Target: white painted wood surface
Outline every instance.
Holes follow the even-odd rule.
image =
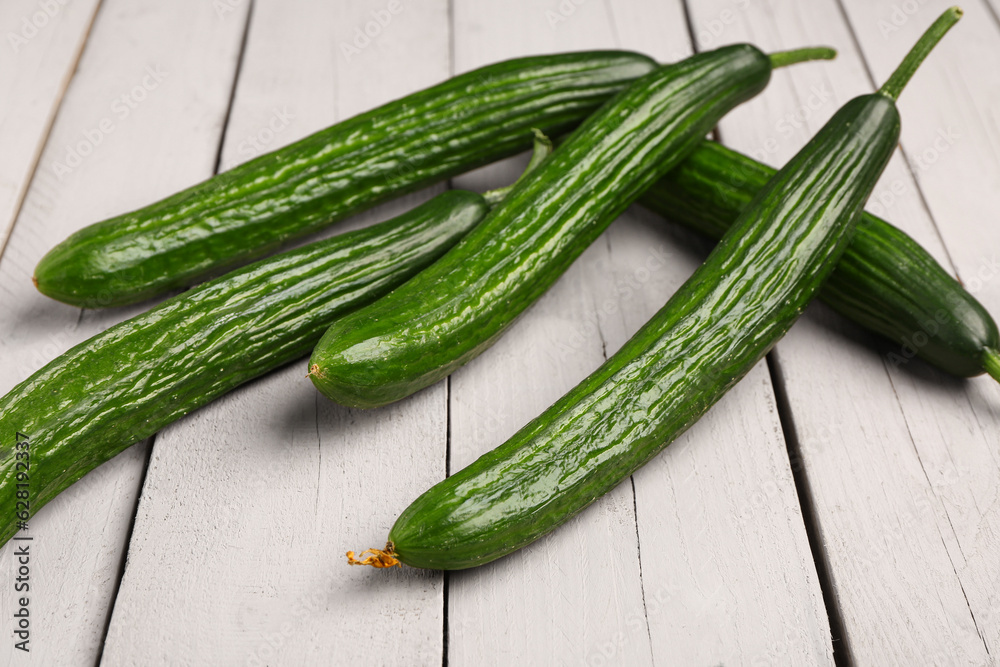
[[[13,0],[0,4],[0,24],[4,29],[3,56],[0,60],[0,148],[4,157],[0,164],[0,251],[4,246],[66,87],[72,75],[98,6],[98,0],[87,0],[70,3],[48,2],[43,6],[32,0]]]
[[[140,309],[125,309],[99,313],[75,309],[41,297],[30,282],[34,265],[55,242],[90,222],[131,209],[209,176],[213,169],[243,29],[240,19],[222,23],[211,7],[195,1],[170,3],[109,0],[103,3],[36,170],[0,265],[0,391],[6,392],[59,353]],[[47,506],[31,520],[33,633],[30,657],[14,649],[13,640],[0,643],[0,662],[46,665],[94,664],[101,650],[116,591],[147,455],[146,445],[138,445],[99,468]],[[12,619],[16,597],[11,584],[0,596],[0,615]],[[14,576],[13,542],[0,549],[0,572]],[[65,157],[73,150],[82,155],[79,164]],[[178,37],[174,44],[160,38],[169,33]],[[2,634],[12,638],[10,625]]]
[[[738,391],[633,483],[627,482],[561,530],[497,564],[449,576],[449,623],[463,623],[449,639],[449,662],[466,665],[553,661],[568,664],[705,664],[758,662],[773,647],[792,637],[785,655],[798,664],[829,664],[830,643],[821,596],[802,522],[793,510],[797,503],[766,371],[762,364]],[[452,469],[456,471],[501,442],[592,371],[646,321],[695,268],[701,255],[676,249],[660,220],[639,210],[627,212],[492,349],[451,377]],[[691,52],[681,3],[664,2],[638,13],[630,2],[580,5],[572,14],[545,15],[530,3],[501,5],[469,1],[456,4],[456,63],[458,72],[504,58],[541,51],[626,46],[668,61]],[[500,167],[456,183],[477,189],[511,181],[518,169]],[[776,482],[767,504],[746,503],[764,479]],[[507,27],[509,14],[529,17],[514,34]],[[772,569],[771,549],[787,558],[787,568]],[[714,474],[727,458],[734,475]],[[715,559],[719,552],[740,553],[740,557]],[[733,506],[747,508],[734,518]],[[745,456],[730,456],[741,448]]]
[[[639,473],[558,532],[512,556],[477,570],[450,574],[348,569],[341,554],[380,543],[395,516],[420,491],[510,435],[615,351],[693,270],[705,250],[702,242],[633,206],[492,349],[444,382],[392,407],[368,412],[342,409],[315,394],[301,362],[261,379],[177,423],[89,475],[31,520],[36,588],[31,656],[0,645],[5,664],[286,664],[576,664],[737,665],[832,664],[835,646],[843,664],[995,664],[1000,648],[1000,391],[990,380],[954,381],[915,362],[898,368],[887,360],[892,348],[817,305],[771,355],[777,387],[763,362],[690,432]],[[668,61],[730,42],[749,40],[768,50],[828,42],[841,58],[776,73],[769,90],[722,121],[722,141],[779,166],[846,100],[879,84],[945,2],[758,0],[477,2],[440,0],[401,7],[367,44],[353,40],[389,7],[383,0],[170,2],[104,0],[64,98],[62,92],[96,7],[78,0],[61,9],[13,60],[0,59],[0,239],[14,225],[0,261],[0,391],[6,391],[51,357],[139,309],[85,313],[45,300],[30,287],[31,268],[53,243],[86,223],[146,203],[210,175],[219,154],[224,169],[372,106],[479,65],[518,55],[585,48],[629,48]],[[992,65],[1000,48],[996,9],[981,1],[966,4],[967,15],[902,95],[903,147],[879,185],[872,208],[906,230],[958,275],[992,312],[1000,314],[1000,234],[989,213],[1000,210],[1000,72]],[[524,163],[516,158],[455,180],[455,186],[482,190],[511,181]],[[60,179],[55,166],[107,116],[115,126],[89,154]],[[148,66],[165,73],[125,119],[110,104],[142,83]],[[442,185],[356,217],[333,233],[385,218],[426,198]],[[18,0],[0,7],[0,33],[19,30],[21,17],[42,5]],[[0,617],[11,618],[12,586],[0,582]],[[13,572],[9,545],[0,550],[0,572]],[[834,611],[832,635],[824,595]]]
[[[369,412],[344,409],[321,398],[306,378],[304,359],[214,403],[157,436],[138,511],[127,567],[111,622],[104,659],[109,664],[139,664],[147,657],[184,664],[324,664],[335,657],[338,663],[428,664],[441,660],[444,620],[442,574],[411,569],[387,573],[347,566],[343,552],[383,544],[388,524],[418,493],[444,475],[447,431],[446,385],[442,384],[399,404]],[[346,7],[308,1],[260,0],[256,3],[223,151],[223,164],[235,164],[251,157],[246,149],[280,114],[293,116],[287,128],[275,133],[267,149],[277,148],[342,119],[450,76],[447,4],[439,2],[396,16],[386,28],[385,39],[348,58],[339,48],[385,4],[375,0]],[[361,217],[368,222],[412,207],[427,195],[417,195]]]
[[[818,304],[775,350],[779,379],[788,397],[793,444],[804,469],[836,601],[844,626],[845,651],[860,664],[990,664],[1000,647],[996,589],[1000,568],[996,539],[998,486],[1000,478],[996,448],[1000,426],[995,407],[1000,394],[992,380],[954,381],[915,362],[898,368],[889,355],[902,350],[848,325]],[[776,74],[770,92],[726,118],[719,127],[723,142],[779,165],[789,158],[845,100],[873,89],[865,63],[880,85],[919,34],[949,3],[924,3],[912,18],[893,16],[892,4],[847,3],[848,15],[858,14],[849,27],[837,2],[751,4],[721,34],[716,43],[751,40],[773,50],[827,40],[841,52],[830,66],[793,68]],[[999,48],[997,25],[981,7],[969,3],[966,16],[915,77],[901,98],[905,151],[921,154],[950,131],[961,137],[986,136],[985,128],[973,128],[959,119],[974,107],[990,114],[989,99],[1000,95],[1000,81],[986,76],[993,69],[975,64],[975,45],[985,42]],[[958,179],[959,165],[950,173],[943,160],[962,149],[960,137],[936,158],[907,164],[898,153],[876,189],[874,209],[915,237],[947,267],[957,255],[950,237],[972,239],[973,225],[991,205],[977,201],[979,218],[966,208],[979,196],[955,196],[964,183],[997,178],[1000,165],[971,157],[961,162],[969,171]],[[939,214],[929,215],[920,197],[930,191],[914,183],[913,175],[952,191]],[[706,25],[729,5],[723,0],[698,4],[694,24]],[[957,101],[950,114],[943,111],[950,96],[934,92],[966,86],[982,99]],[[974,224],[977,256],[1000,246],[1000,239],[989,241],[981,224]],[[984,289],[973,292],[995,313],[999,303]],[[863,49],[867,42],[883,64],[880,69]],[[860,54],[852,37],[852,29],[863,48]]]

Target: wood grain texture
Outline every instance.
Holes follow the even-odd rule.
[[[560,530],[515,555],[475,570],[443,575],[413,570],[371,571],[346,566],[343,551],[380,545],[395,516],[421,491],[505,439],[613,353],[693,271],[707,246],[636,206],[626,213],[493,348],[445,382],[377,412],[348,410],[326,402],[305,379],[304,361],[241,388],[95,470],[33,518],[32,661],[45,664],[123,664],[425,664],[480,665],[533,664],[832,664],[830,628],[792,473],[798,471],[813,519],[847,657],[858,665],[993,665],[1000,650],[1000,454],[1000,390],[990,381],[945,378],[816,305],[772,353],[781,402],[763,363],[667,452]],[[45,300],[30,285],[31,270],[50,245],[86,223],[148,203],[210,175],[219,157],[223,170],[344,118],[462,71],[507,57],[572,49],[628,47],[670,62],[692,51],[682,3],[612,0],[392,3],[383,0],[170,2],[104,0],[71,85],[61,95],[98,0],[69,2],[11,58],[0,58],[0,241],[13,228],[0,262],[0,391],[7,391],[53,356],[141,308],[87,313]],[[995,313],[1000,313],[1000,230],[989,222],[1000,207],[999,0],[977,0],[902,95],[903,153],[894,158],[868,206],[915,237]],[[689,0],[690,29],[700,50],[744,40],[772,49],[831,43],[839,60],[780,70],[764,94],[733,112],[719,127],[723,142],[778,167],[846,100],[882,81],[919,34],[948,3],[845,0]],[[478,191],[510,183],[524,166],[523,155],[455,180]],[[330,234],[369,224],[423,201],[440,186],[351,218]],[[0,6],[0,26],[14,31],[42,5],[35,0],[13,0]],[[10,619],[16,604],[11,586],[0,585],[0,616]],[[227,116],[248,11],[251,23],[231,111]],[[27,663],[9,642],[0,646],[0,664]],[[14,572],[13,547],[0,548],[0,572]],[[125,577],[118,579],[133,518]]]
[[[347,566],[344,551],[383,545],[392,520],[414,496],[445,473],[447,388],[443,383],[400,403],[375,411],[353,411],[329,403],[306,378],[306,359],[246,386],[164,430],[156,439],[130,545],[128,565],[115,606],[104,656],[106,664],[135,664],[147,660],[217,665],[388,664],[431,664],[440,662],[443,642],[443,580],[440,574],[413,570],[385,572]],[[395,14],[379,36],[363,48],[355,46],[356,27],[363,29],[386,4],[378,0],[349,4],[260,0],[256,1],[222,157],[224,167],[240,163],[260,150],[273,150],[321,128],[449,76],[447,5],[441,1]],[[336,226],[334,234],[400,212],[429,197],[424,191]]]
[[[661,467],[649,466],[634,476],[645,598],[656,664],[832,664],[832,649],[828,619],[801,514],[766,364],[760,363],[734,391],[658,459]],[[684,20],[677,7],[656,16],[627,2],[613,3],[620,43],[644,51],[665,62],[676,58],[674,28]],[[616,285],[643,278],[642,262],[661,235],[658,218],[642,214],[638,233],[616,236],[626,228],[617,223],[611,230],[610,251],[618,268],[614,273]],[[657,310],[676,287],[670,284],[667,290],[625,304],[603,329],[609,348],[617,348]],[[675,236],[671,246],[678,250],[670,262],[683,266],[674,275],[686,279],[704,255],[688,255]],[[769,87],[758,97],[767,99],[775,94]]]
[[[688,664],[747,663],[769,657],[768,651],[778,643],[799,664],[830,664],[832,651],[822,598],[803,527],[765,366],[760,365],[747,385],[646,469],[553,534],[511,556],[481,568],[449,574],[449,661],[453,664]],[[638,210],[628,212],[603,235],[494,347],[451,377],[451,471],[460,469],[509,436],[595,368],[645,322],[696,267],[700,254],[675,252],[671,231],[655,217]],[[681,4],[587,3],[493,5],[460,1],[455,7],[456,68],[459,72],[504,57],[551,50],[622,47],[646,52],[666,62],[690,53]],[[485,189],[511,180],[519,168],[510,162],[455,180],[460,185]],[[749,506],[734,519],[731,511],[761,490],[762,480],[774,480],[767,503]],[[735,449],[741,451],[738,474],[725,476],[709,473]],[[769,565],[768,554],[780,553],[785,566],[779,570]]]
[[[11,0],[0,5],[0,34],[5,37],[0,60],[0,152],[3,156],[0,166],[0,253],[6,242],[62,98],[74,70],[99,5],[99,0],[66,3],[50,2],[43,6],[33,0]]]
[[[991,664],[979,615],[988,616],[992,591],[996,590],[996,569],[984,564],[983,540],[996,530],[979,514],[961,516],[947,507],[988,507],[996,498],[997,472],[995,455],[985,443],[995,441],[996,423],[986,422],[970,408],[979,392],[995,393],[988,379],[963,382],[947,378],[917,362],[895,364],[904,351],[841,320],[818,304],[777,347],[773,355],[787,400],[797,465],[802,467],[835,600],[844,628],[843,647],[857,664]],[[777,73],[771,87],[786,90],[784,95],[753,102],[726,118],[719,128],[724,142],[780,167],[846,99],[874,89],[852,36],[877,27],[875,11],[867,13],[849,26],[837,2],[798,3],[774,1],[746,6],[713,37],[720,43],[751,39],[772,50],[828,41],[840,51],[836,62]],[[928,216],[912,174],[915,170],[897,154],[877,187],[868,208],[906,230],[947,266],[954,253],[940,242],[948,233],[940,218]],[[963,49],[960,36],[971,16],[933,53],[902,96],[903,134],[913,125],[911,104],[922,109],[935,109],[941,96],[917,85],[934,71],[948,71],[948,41]],[[918,36],[946,5],[924,4],[908,35],[872,45],[888,64],[874,75],[880,84]],[[955,531],[977,538],[975,571],[958,558]],[[729,7],[728,2],[699,3],[694,22],[706,25]],[[949,183],[947,172],[928,165],[925,178]],[[996,401],[982,396],[980,406]]]
[[[644,666],[653,662],[645,621],[631,485],[627,482],[557,531],[507,558],[477,569],[449,574],[449,663],[458,665],[553,664],[601,664],[607,660]],[[600,283],[595,265],[607,251],[603,236],[574,263],[560,280],[506,332],[498,344],[451,376],[451,471],[457,471],[502,442],[605,360],[594,304],[608,290],[591,291]],[[541,52],[616,47],[606,6],[601,3],[569,4],[561,11],[556,4],[455,2],[455,69],[460,72],[501,59]],[[456,180],[457,187],[487,188],[512,181],[524,163],[509,161]],[[629,632],[629,618],[639,622],[640,632]],[[614,641],[627,632],[632,641]]]
[[[1000,46],[1000,24],[994,11],[983,2],[962,3],[966,15],[900,98],[903,127],[901,146],[960,280],[996,316],[1000,311],[1000,230],[987,222],[1000,210],[1000,115],[1000,73],[992,63]],[[934,525],[947,549],[953,570],[961,583],[970,619],[959,617],[967,641],[988,651],[987,664],[1000,654],[1000,492],[1000,459],[996,448],[1000,426],[1000,386],[985,377],[959,384],[921,368],[907,368],[908,372],[892,372],[893,387],[901,402],[914,450],[931,491]],[[926,2],[905,22],[894,16],[891,3],[844,2],[863,53],[877,81],[883,79],[893,67],[890,45],[903,49],[950,3]],[[897,28],[894,33],[886,28],[886,21]]]
[[[219,22],[211,7],[198,2],[160,3],[110,0],[104,3],[75,76],[67,92],[0,265],[0,391],[5,392],[62,351],[136,311],[83,312],[46,299],[33,288],[30,278],[35,263],[53,244],[81,226],[173,192],[211,174],[227,103],[243,24]],[[33,626],[31,658],[41,664],[94,664],[99,654],[145,464],[147,447],[140,444],[99,468],[40,511],[29,523],[33,540],[31,607]],[[0,611],[9,620],[16,602],[12,585],[1,588]],[[0,571],[13,573],[12,542],[0,549]],[[0,650],[9,662],[24,657],[5,641]],[[75,150],[81,160],[67,163],[67,155]]]

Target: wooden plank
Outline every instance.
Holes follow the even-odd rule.
[[[991,218],[1000,207],[1000,130],[997,106],[1000,101],[1000,73],[991,65],[1000,49],[1000,26],[995,9],[982,2],[962,3],[966,16],[927,61],[899,101],[904,124],[901,145],[961,281],[995,316],[1000,313],[1000,229],[980,222]],[[962,586],[971,620],[961,617],[962,637],[978,649],[981,642],[993,658],[1000,652],[1000,563],[996,556],[1000,543],[1000,515],[995,511],[1000,501],[1000,462],[996,455],[997,435],[1000,431],[1000,386],[985,377],[959,384],[919,368],[906,368],[892,374],[893,385],[904,409],[907,426],[931,493],[934,520]],[[900,55],[949,3],[926,2],[902,22],[890,2],[844,3],[862,49],[878,82],[890,73]],[[900,30],[888,31],[885,20]]]
[[[531,661],[588,665],[604,660],[605,644],[628,631],[627,619],[640,619],[643,626],[632,642],[614,643],[614,662],[642,665],[653,661],[645,625],[631,484],[626,483],[556,532],[509,557],[486,566],[449,574],[449,662],[456,664],[515,664]],[[487,352],[451,376],[451,431],[450,470],[457,471],[502,442],[604,361],[601,336],[594,319],[596,263],[606,254],[606,239],[601,239]],[[606,6],[599,3],[545,7],[526,2],[499,3],[455,2],[455,70],[462,71],[507,58],[544,52],[615,47]],[[524,164],[520,161],[509,161],[456,180],[456,186],[484,189],[513,181]]]
[[[139,206],[211,174],[243,29],[241,20],[221,21],[209,4],[194,1],[169,3],[108,0],[100,13],[74,79],[67,92],[0,265],[0,392],[5,392],[57,354],[139,309],[87,313],[43,298],[32,286],[30,278],[34,265],[53,243],[88,223]],[[30,522],[32,541],[31,578],[31,658],[41,664],[94,664],[99,654],[146,459],[146,445],[138,445],[97,470],[40,511]],[[0,601],[5,636],[10,637],[15,597],[13,586],[4,586]],[[0,549],[0,571],[14,572],[12,542]],[[12,663],[22,657],[9,640],[0,650]],[[78,152],[79,163],[66,157],[72,150]],[[55,169],[61,163],[70,171]]]
[[[842,647],[857,664],[988,664],[989,658],[976,618],[988,615],[990,594],[995,590],[996,570],[980,563],[976,572],[957,559],[955,531],[984,534],[981,519],[949,512],[948,506],[968,506],[974,500],[985,508],[996,495],[996,467],[986,443],[995,441],[996,423],[979,418],[970,408],[978,391],[995,391],[986,381],[963,386],[917,364],[897,369],[887,356],[900,348],[881,342],[817,304],[777,347],[774,356],[786,398],[793,440],[802,467],[833,594],[845,632]],[[799,66],[776,74],[770,87],[786,92],[747,105],[720,124],[723,141],[778,166],[792,155],[844,101],[872,89],[865,64],[837,2],[798,3],[776,0],[744,6],[723,27],[716,43],[749,40],[773,50],[829,42],[841,51],[836,62]],[[947,265],[952,248],[944,248],[905,162],[897,154],[877,187],[870,208],[905,229]],[[939,10],[927,2],[907,37],[872,40],[872,52],[895,64]],[[920,94],[913,84],[903,96],[931,110],[939,107],[943,81]],[[733,7],[723,1],[699,4],[694,23],[706,24]],[[934,53],[912,83],[924,80],[934,71],[947,72],[947,50]],[[876,26],[879,14],[860,1],[866,12],[853,23],[859,37]],[[904,128],[913,126],[913,112],[903,105]],[[875,75],[880,82],[890,70],[888,65]],[[926,177],[944,178],[936,167]],[[880,3],[883,14],[891,10],[889,3]]]
[[[739,389],[665,455],[555,533],[513,555],[488,566],[449,575],[449,661],[458,664],[502,664],[547,660],[571,664],[700,664],[760,662],[776,645],[798,664],[830,664],[831,644],[820,592],[797,502],[766,369],[761,365]],[[451,471],[460,469],[517,430],[612,354],[666,299],[697,266],[700,254],[677,252],[662,222],[640,210],[627,212],[493,348],[451,377]],[[625,46],[669,61],[685,55],[690,48],[679,3],[550,3],[546,5],[455,3],[455,68],[460,71],[503,58],[548,51]],[[457,185],[484,189],[515,179],[523,160],[496,166],[457,180]],[[747,504],[761,480],[774,480],[767,503]]]
[[[762,362],[723,401],[657,460],[661,467],[648,466],[634,476],[646,606],[657,664],[788,664],[813,665],[833,663],[830,631],[818,579],[804,527],[766,365]],[[615,16],[621,43],[651,54],[665,62],[676,58],[675,45],[682,38],[665,34],[666,26],[684,25],[678,8],[653,21],[648,9],[616,1]],[[702,260],[702,253],[688,254],[680,250],[669,260],[680,265],[669,285],[635,304],[624,304],[615,348],[644,323]],[[663,236],[660,219],[650,215],[638,232],[621,239],[617,222],[612,229],[612,254],[623,254],[617,276],[643,278],[639,257],[648,258],[656,239]],[[672,248],[692,247],[675,239]],[[656,228],[648,229],[649,220],[656,220]]]
[[[74,70],[99,4],[99,0],[65,3],[54,1],[40,3],[34,0],[13,0],[0,5],[0,32],[4,37],[4,57],[0,59],[0,152],[5,157],[0,163],[0,253],[4,246],[20,206],[57,109]]]
[[[398,404],[374,411],[347,410],[325,400],[305,378],[305,359],[228,395],[158,434],[136,519],[128,565],[114,611],[105,652],[108,665],[177,661],[181,655],[198,664],[416,664],[440,663],[443,647],[443,580],[440,574],[409,570],[378,571],[347,566],[343,552],[381,545],[394,518],[417,494],[445,474],[447,387],[442,383]],[[258,0],[254,5],[250,31],[222,156],[226,167],[252,157],[256,149],[272,150],[334,122],[450,76],[446,4],[443,0],[388,15],[385,0],[349,4]],[[430,196],[426,191],[355,218],[331,231],[338,232],[401,212]],[[368,43],[356,37],[359,30],[380,33]]]

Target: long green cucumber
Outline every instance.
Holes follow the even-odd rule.
[[[0,545],[15,534],[15,510],[26,519],[78,478],[133,444],[242,383],[307,354],[335,317],[375,300],[433,262],[484,217],[489,208],[482,195],[454,189],[394,219],[257,262],[170,299],[147,312],[112,327],[59,356],[0,399]],[[24,489],[31,497],[16,498],[16,492]],[[22,441],[29,441],[27,457],[22,452]]]
[[[530,148],[532,127],[554,135],[572,128],[628,83],[657,66],[646,56],[626,51],[593,51],[513,59],[474,70],[331,126],[293,144],[257,158],[152,205],[86,227],[61,242],[40,261],[34,277],[39,290],[51,297],[82,308],[127,305],[184,286],[275,250],[287,241],[311,232],[382,201]]]
[[[932,26],[878,93],[852,99],[759,192],[702,265],[655,316],[605,364],[503,444],[424,493],[402,512],[390,532],[387,547],[349,562],[389,566],[397,560],[420,568],[461,569],[486,563],[518,549],[559,526],[630,475],[696,421],[766,353],[803,312],[850,241],[850,235],[864,203],[897,144],[900,118],[894,100],[921,60],[961,14],[951,9]]]
[[[367,309],[348,316],[331,327],[313,353],[309,375],[321,392],[341,404],[370,408],[398,400],[441,379],[488,348],[518,316],[554,282],[583,250],[638,196],[695,147],[726,112],[765,88],[773,66],[818,57],[833,57],[830,49],[808,49],[769,57],[749,44],[726,46],[652,71],[616,96],[578,127],[542,166],[516,185],[501,205],[491,211],[481,225],[427,271]]]
[[[851,244],[820,293],[820,298],[840,313],[902,346],[888,357],[897,366],[915,355],[951,374],[968,377],[988,372],[1000,382],[1000,336],[995,321],[981,304],[909,235],[874,215],[863,213]],[[719,240],[755,195],[775,173],[774,169],[714,142],[703,142],[692,155],[650,188],[639,201],[664,216]]]

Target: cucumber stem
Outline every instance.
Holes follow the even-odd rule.
[[[547,158],[552,152],[554,148],[552,140],[548,137],[538,128],[531,128],[534,136],[533,145],[533,153],[525,170],[521,177],[531,172]]]
[[[775,69],[802,62],[818,60],[831,60],[835,58],[837,54],[835,49],[828,47],[809,47],[777,52],[768,55],[773,70]]]
[[[983,367],[990,376],[998,382],[1000,382],[1000,352],[991,348],[985,348],[983,355]]]
[[[553,143],[540,129],[532,128],[534,139],[532,155],[527,166],[520,176],[513,184],[483,193],[483,197],[492,208],[501,202],[509,192],[529,174],[537,168],[553,152]]]
[[[924,33],[906,56],[902,62],[880,89],[878,93],[896,101],[899,95],[923,61],[947,32],[956,24],[963,14],[962,10],[957,7],[951,7],[944,12]]]

